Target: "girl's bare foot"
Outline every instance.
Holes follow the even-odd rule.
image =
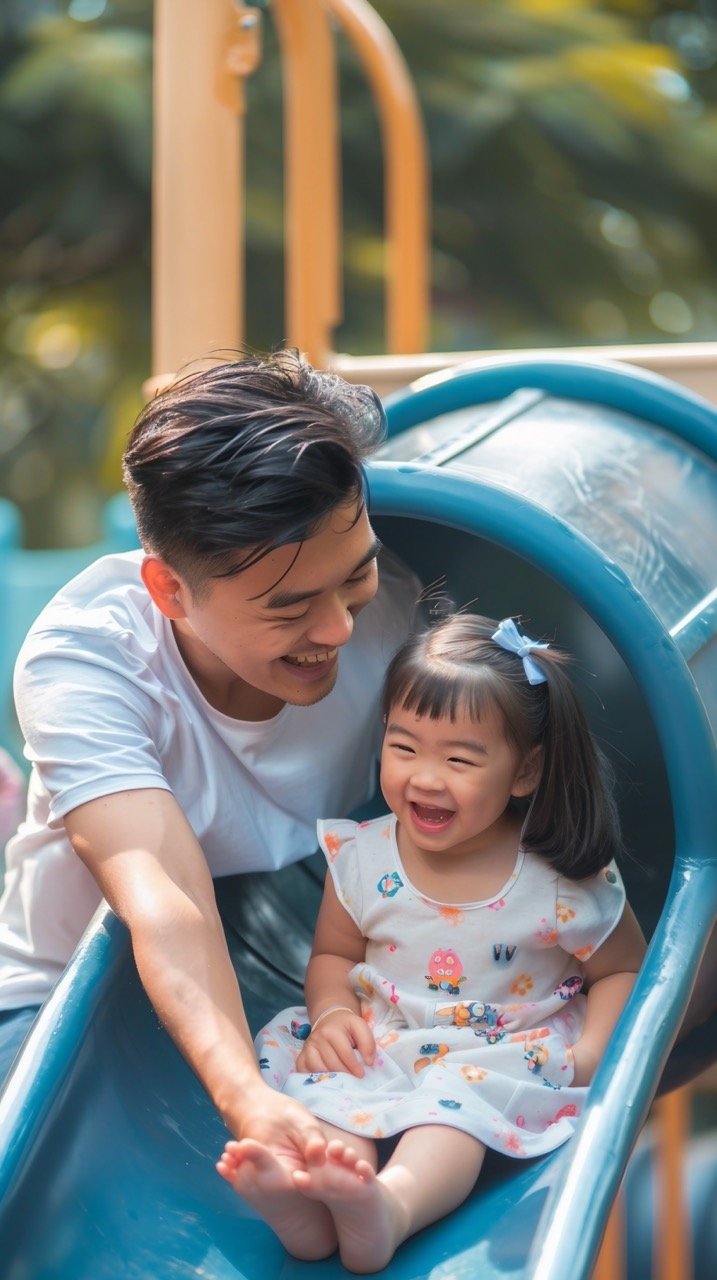
[[[371,1164],[358,1156],[353,1149],[338,1139],[327,1144],[325,1161],[306,1170],[296,1170],[293,1175],[294,1184],[306,1199],[318,1201],[330,1211],[338,1240],[341,1261],[348,1270],[357,1273],[372,1273],[386,1267],[406,1232],[405,1215],[399,1203],[383,1186]]]
[[[275,1233],[288,1252],[297,1258],[311,1261],[326,1258],[336,1250],[337,1236],[329,1209],[321,1203],[309,1205],[292,1180],[293,1170],[257,1141],[247,1138],[240,1141],[229,1141],[216,1167],[221,1176],[227,1180],[240,1197],[252,1207]],[[316,1166],[310,1163],[310,1176]]]

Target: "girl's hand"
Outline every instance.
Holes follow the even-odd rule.
[[[297,1059],[296,1070],[309,1073],[332,1071],[347,1072],[360,1078],[364,1075],[364,1066],[356,1054],[356,1050],[365,1064],[370,1066],[374,1063],[376,1046],[373,1034],[361,1015],[342,1009],[335,1009],[324,1017],[305,1043]]]

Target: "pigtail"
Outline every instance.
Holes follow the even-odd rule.
[[[546,676],[546,714],[542,738],[543,752],[542,773],[524,822],[522,841],[524,847],[549,860],[558,872],[576,880],[594,875],[622,851],[622,840],[610,766],[594,741],[573,686],[558,660],[565,656],[553,651],[535,656]]]

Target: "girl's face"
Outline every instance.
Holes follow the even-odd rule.
[[[523,758],[506,740],[501,716],[496,708],[488,709],[479,721],[460,711],[455,719],[422,717],[395,704],[389,712],[381,757],[381,786],[385,799],[397,817],[404,837],[424,853],[457,855],[487,850],[504,828],[504,816],[511,796],[527,796],[535,789],[539,773],[539,750],[532,750]]]

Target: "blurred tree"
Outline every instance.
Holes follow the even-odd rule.
[[[107,465],[118,430],[124,435],[141,401],[141,382],[148,372],[149,330],[149,200],[151,157],[151,7],[143,0],[72,0],[68,3],[18,3],[4,3],[0,60],[0,166],[4,175],[0,197],[0,449],[2,492],[23,507],[32,543],[82,544],[96,536],[99,507],[107,494],[118,487],[117,467]]]
[[[375,6],[394,33],[412,72],[427,125],[433,173],[433,345],[434,350],[712,339],[717,331],[717,24],[714,3],[657,3],[649,0],[471,0],[376,0]],[[364,107],[365,95],[349,54],[344,59],[347,258],[351,298],[339,345],[350,350],[372,350],[378,289],[368,282],[380,275],[380,188],[376,181],[377,134]]]
[[[416,83],[428,130],[433,176],[433,348],[452,350],[714,338],[717,327],[717,6],[710,0],[676,4],[631,0],[373,0],[402,49]],[[148,373],[151,122],[151,0],[0,0],[0,483],[0,491],[23,506],[31,543],[77,544],[94,537],[100,502],[119,483],[118,456]],[[369,95],[350,49],[340,40],[344,183],[346,311],[335,345],[355,353],[382,350],[382,195],[378,129]],[[267,20],[263,64],[248,84],[247,282],[248,342],[268,348],[283,338],[281,84],[276,36]]]

